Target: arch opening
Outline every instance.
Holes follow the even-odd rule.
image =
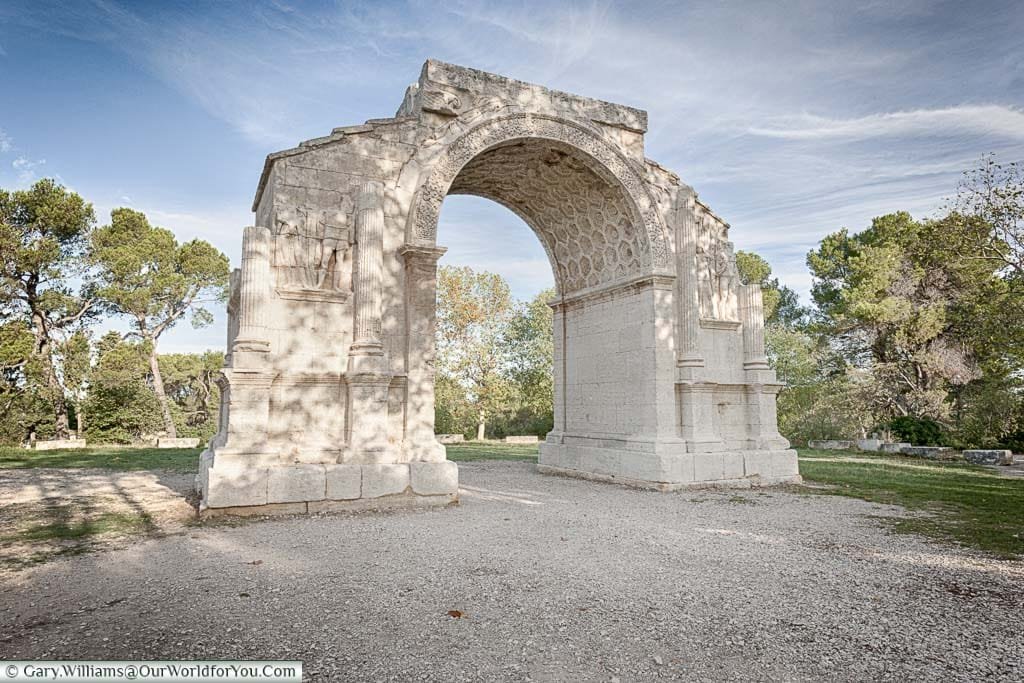
[[[637,226],[638,220],[636,209],[622,190],[595,161],[565,143],[537,138],[525,138],[502,143],[483,151],[462,167],[448,188],[448,194],[474,195],[494,201],[508,208],[523,219],[537,236],[549,257],[557,292],[562,296],[636,276],[641,273],[643,248]]]

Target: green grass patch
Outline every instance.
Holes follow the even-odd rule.
[[[496,442],[466,442],[464,443],[446,445],[448,459],[457,462],[467,462],[487,460],[521,461],[536,462],[539,454],[538,444],[508,444]]]
[[[42,451],[18,448],[0,448],[0,469],[57,468],[101,468],[125,471],[138,470],[158,470],[195,471],[198,467],[198,460],[201,449],[171,449],[112,447]]]
[[[891,520],[892,529],[901,532],[922,534],[930,537],[949,540],[1005,558],[1024,558],[1024,478],[1001,477],[995,470],[958,461],[934,461],[897,455],[800,449],[800,472],[806,481],[829,485],[816,493],[853,497],[877,503],[900,505],[910,510],[929,513],[908,519]]]

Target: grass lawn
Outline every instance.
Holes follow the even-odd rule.
[[[107,447],[92,447],[94,448],[42,451],[17,448],[0,448],[0,469],[53,468],[103,468],[123,471],[140,470],[154,470],[195,471],[198,466],[199,455],[202,449],[174,449]]]
[[[957,461],[933,461],[903,456],[800,449],[800,471],[806,482],[831,485],[818,493],[854,497],[874,502],[899,505],[911,510],[925,512],[930,514],[890,522],[895,531],[921,534],[945,540],[950,540],[1005,558],[1024,558],[1024,479],[999,476],[994,470]]]
[[[458,462],[467,462],[485,460],[496,460],[536,462],[539,453],[538,444],[506,444],[499,442],[467,442],[463,443],[446,445],[448,459]]]

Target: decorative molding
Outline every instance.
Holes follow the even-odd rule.
[[[700,327],[706,329],[733,330],[739,330],[742,325],[741,321],[726,320],[722,320],[710,318],[700,318]]]

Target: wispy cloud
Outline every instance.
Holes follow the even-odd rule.
[[[13,148],[13,140],[4,130],[0,129],[0,153],[6,153],[10,152]]]
[[[37,169],[46,163],[46,159],[31,160],[24,157],[18,157],[13,161],[11,165],[15,172],[19,183],[23,185],[33,182],[37,177]]]
[[[996,105],[968,105],[938,109],[924,109],[874,114],[852,119],[835,119],[805,114],[781,120],[773,127],[751,127],[746,130],[753,135],[794,140],[849,139],[864,139],[884,136],[995,135],[1024,141],[1024,111],[1011,107]]]

